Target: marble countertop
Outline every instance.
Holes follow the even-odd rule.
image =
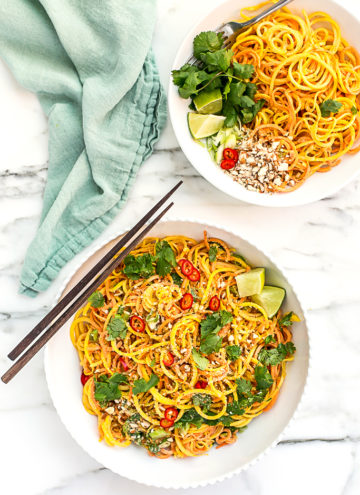
[[[302,494],[352,495],[360,492],[360,330],[358,317],[360,304],[360,178],[335,195],[315,204],[290,209],[269,209],[243,204],[223,194],[200,177],[184,156],[168,123],[154,154],[142,167],[126,206],[102,236],[104,238],[121,231],[137,219],[181,177],[185,183],[177,195],[173,215],[195,217],[228,226],[266,250],[284,269],[309,312],[309,324],[313,339],[314,370],[301,411],[281,443],[251,469],[220,484],[205,488],[178,491],[190,495],[213,495],[221,490],[231,495],[269,495]],[[26,249],[35,232],[39,219],[47,165],[47,122],[35,97],[19,86],[5,66],[0,62],[0,268],[0,372],[8,367],[7,352],[50,308],[63,281],[79,264],[79,256],[65,267],[51,289],[34,300],[18,294],[19,273]],[[43,355],[41,352],[9,386],[0,385],[0,492],[4,495],[33,494],[76,495],[119,494],[166,495],[170,490],[149,488],[119,477],[92,460],[72,439],[57,416],[49,395],[43,369]],[[158,0],[158,22],[154,42],[155,51],[164,85],[168,85],[170,67],[178,46],[187,31],[205,11],[214,7],[221,0]],[[341,0],[343,4],[360,11],[356,0]]]

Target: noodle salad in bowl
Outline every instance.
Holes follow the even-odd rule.
[[[310,202],[339,188],[339,182],[344,184],[360,170],[350,156],[359,152],[360,116],[360,55],[347,36],[354,37],[357,20],[333,2],[321,1],[318,7],[325,11],[314,11],[310,1],[298,0],[289,8],[283,8],[240,32],[231,48],[223,48],[223,35],[207,29],[216,20],[215,12],[190,33],[180,50],[182,57],[189,46],[197,61],[196,65],[178,64],[180,54],[175,61],[170,92],[170,112],[175,132],[185,153],[195,166],[215,185],[235,196],[259,204],[281,206]],[[245,2],[236,2],[239,6],[236,14],[234,1],[225,3],[224,10],[234,12],[232,20],[247,21],[272,1],[247,6]],[[189,143],[190,139],[206,148],[195,153]],[[350,18],[353,28],[349,34],[345,28]],[[206,149],[212,159],[205,162],[203,155]],[[186,113],[186,122],[179,124],[178,119]],[[176,91],[178,100],[183,98],[185,105],[175,101]],[[286,200],[281,193],[292,193]],[[185,139],[185,124],[189,128]]]
[[[150,454],[159,458],[178,457],[192,457],[206,453],[212,446],[221,447],[235,442],[238,434],[257,416],[271,409],[276,401],[286,374],[286,362],[293,359],[296,350],[292,340],[291,326],[300,319],[292,312],[282,314],[280,308],[286,292],[281,288],[265,285],[265,268],[251,269],[247,262],[221,239],[208,237],[205,231],[203,241],[177,235],[145,239],[90,297],[87,305],[78,312],[71,326],[71,338],[79,354],[82,369],[83,403],[89,413],[97,416],[100,437],[110,446],[125,447],[133,443],[147,449]]]

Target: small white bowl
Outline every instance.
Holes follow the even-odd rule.
[[[253,420],[246,431],[238,436],[238,441],[232,445],[219,449],[212,448],[208,455],[196,458],[160,460],[149,456],[143,448],[133,446],[127,448],[109,447],[103,442],[99,442],[96,418],[87,413],[82,404],[82,387],[80,381],[81,371],[77,354],[72,345],[69,334],[70,321],[54,337],[47,346],[45,354],[45,371],[52,399],[59,415],[67,429],[80,446],[99,462],[119,475],[144,484],[166,488],[187,488],[201,486],[222,480],[250,466],[268,450],[278,442],[298,407],[306,385],[310,361],[309,335],[300,302],[286,279],[277,266],[264,253],[236,234],[219,227],[186,220],[162,221],[151,231],[151,235],[162,236],[173,234],[181,234],[198,239],[202,239],[204,228],[212,235],[222,239],[244,256],[251,265],[266,267],[266,282],[286,288],[286,299],[283,307],[284,311],[294,310],[303,320],[294,326],[294,340],[297,350],[294,361],[288,364],[287,375],[277,402],[272,409]],[[95,254],[85,261],[66,286],[65,293],[101,258],[108,246],[97,246]]]
[[[189,100],[180,98],[177,88],[170,77],[168,99],[170,116],[174,131],[180,146],[188,159],[201,175],[217,188],[233,197],[246,202],[263,206],[284,207],[304,205],[334,194],[356,177],[360,172],[360,157],[356,155],[345,155],[340,164],[328,173],[318,173],[311,177],[298,189],[289,193],[268,195],[249,191],[226,175],[212,160],[207,150],[199,145],[192,139],[188,128],[187,119]],[[178,51],[173,64],[173,69],[178,69],[185,63],[192,54],[192,45],[194,37],[199,33],[203,31],[213,30],[225,21],[233,20],[239,17],[239,12],[242,7],[259,4],[259,0],[228,0],[207,14],[186,36]],[[331,15],[339,24],[346,40],[360,51],[360,39],[358,34],[360,30],[360,8],[354,4],[354,10],[358,13],[358,18],[348,11],[333,0],[301,0],[296,0],[288,6],[292,11],[300,13],[303,8],[308,12],[323,11]]]

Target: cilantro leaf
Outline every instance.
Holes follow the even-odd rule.
[[[226,118],[224,122],[225,127],[231,128],[235,125],[237,121],[238,115],[237,111],[233,104],[228,100],[224,103],[222,112],[223,114]]]
[[[147,254],[137,256],[129,255],[124,259],[124,268],[123,272],[129,279],[136,280],[140,278],[147,278],[153,275],[155,271],[153,264],[154,259],[149,253],[145,253]]]
[[[161,241],[156,244],[155,250],[156,252],[156,270],[157,274],[161,276],[165,276],[171,272],[173,268],[177,265],[176,260],[175,254],[173,250],[167,241]]]
[[[192,356],[196,365],[200,370],[204,370],[208,368],[209,364],[209,360],[203,356],[194,348],[192,350]]]
[[[205,354],[210,354],[214,352],[218,352],[221,347],[222,343],[222,338],[217,335],[220,330],[228,323],[232,321],[233,315],[229,312],[222,310],[222,311],[213,313],[205,318],[200,324],[201,330],[200,347],[200,351]]]
[[[179,89],[179,93],[181,97],[186,99],[193,95],[195,95],[203,88],[197,88],[201,83],[210,79],[211,81],[212,76],[204,71],[196,67],[196,70],[190,71],[185,81]]]
[[[230,90],[228,95],[228,99],[231,103],[236,104],[240,104],[241,98],[244,93],[246,89],[246,84],[242,82],[232,82],[230,86]]]
[[[247,84],[246,82],[246,87],[245,94],[251,98],[254,99],[255,95],[257,91],[257,85],[254,83],[248,82]]]
[[[121,315],[117,314],[110,320],[110,321],[108,325],[107,326],[108,335],[106,338],[106,340],[110,341],[114,340],[118,338],[124,339],[126,335],[127,331],[127,327],[126,323],[124,319]]]
[[[173,70],[172,73],[173,83],[178,86],[183,86],[185,82],[190,74],[198,72],[199,70],[197,66],[188,64],[186,64],[177,70]]]
[[[143,378],[134,381],[133,390],[132,390],[134,395],[136,395],[140,393],[144,393],[150,390],[150,389],[158,384],[159,380],[158,376],[154,374],[152,374],[149,380],[150,381],[147,381]]]
[[[226,353],[230,361],[235,361],[240,357],[242,350],[240,346],[238,345],[230,345],[226,347]]]
[[[183,278],[176,272],[175,271],[171,273],[171,276],[173,281],[176,285],[181,286],[183,282]]]
[[[292,342],[289,342],[285,344],[279,344],[276,348],[268,349],[262,348],[257,359],[266,366],[270,365],[275,366],[279,364],[290,354],[294,354],[296,348]]]
[[[240,396],[245,395],[245,396],[249,396],[251,393],[252,385],[250,381],[243,378],[240,378],[236,380],[237,387],[237,391]]]
[[[114,373],[110,378],[104,375],[100,376],[98,379],[94,379],[95,389],[95,398],[100,404],[102,406],[106,405],[110,401],[118,399],[121,397],[121,391],[119,388],[119,384],[128,382],[128,379],[126,375],[118,373]]]
[[[249,79],[254,75],[255,69],[253,65],[249,64],[241,64],[235,61],[234,60],[233,67],[233,72],[234,76],[239,78],[242,79]]]
[[[266,346],[267,345],[273,342],[274,343],[276,343],[276,341],[273,335],[269,335],[265,338],[264,342]]]
[[[336,101],[331,99],[329,99],[320,104],[320,109],[322,117],[330,117],[331,113],[337,113],[340,109],[342,107],[342,103]]]
[[[104,297],[102,293],[98,291],[93,292],[88,299],[88,301],[91,305],[92,307],[97,308],[104,306],[105,302],[105,301]]]
[[[197,406],[201,407],[202,411],[206,413],[210,408],[212,403],[212,399],[210,395],[206,394],[194,394],[192,398],[193,402],[194,405]]]
[[[211,244],[209,250],[209,258],[210,262],[214,262],[216,259],[217,254],[218,250],[218,246],[215,244]]]
[[[212,31],[206,31],[208,32],[203,32],[196,36],[193,42],[193,52],[195,57],[199,59],[201,53],[214,52],[222,48],[223,42],[223,37],[222,33],[216,33]]]
[[[270,373],[269,372],[265,366],[264,366],[259,365],[255,367],[255,377],[257,384],[257,389],[260,390],[265,390],[269,388],[273,384],[273,380]]]
[[[292,319],[293,315],[293,312],[290,312],[286,314],[278,321],[280,327],[285,326],[287,327],[292,325],[293,323]]]
[[[239,103],[241,107],[246,109],[250,109],[255,106],[255,103],[253,99],[246,95],[244,95],[240,97],[240,103]]]
[[[233,54],[232,50],[222,49],[212,53],[212,52],[201,53],[199,57],[202,61],[207,66],[207,70],[212,71],[220,71],[225,72],[230,66],[231,60],[234,54]]]
[[[245,411],[244,410],[241,406],[238,401],[233,401],[233,402],[228,404],[226,410],[226,411],[230,416],[235,415],[243,415]]]
[[[358,112],[358,110],[356,106],[355,105],[351,107],[351,111],[353,115],[356,115]]]
[[[182,417],[175,422],[175,426],[177,427],[181,427],[181,428],[188,424],[192,424],[198,428],[203,424],[204,420],[204,418],[198,414],[196,410],[192,408],[186,411],[182,416]]]

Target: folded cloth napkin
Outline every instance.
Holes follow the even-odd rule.
[[[27,252],[21,276],[21,292],[33,296],[47,288],[64,264],[99,235],[114,217],[124,203],[140,165],[150,154],[166,119],[166,102],[150,46],[156,17],[156,5],[154,0],[0,0],[0,54],[21,84],[38,95],[41,104],[49,119],[49,163],[42,215],[38,232]]]

